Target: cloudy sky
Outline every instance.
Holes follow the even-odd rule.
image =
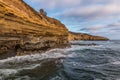
[[[63,23],[64,23],[69,30],[75,32],[79,32],[88,33],[94,35],[104,36],[109,38],[112,39],[120,39],[120,0],[23,0],[26,2],[36,10],[39,11],[40,8],[42,8],[46,11],[48,16],[53,17],[58,19]]]

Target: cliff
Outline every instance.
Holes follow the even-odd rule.
[[[109,39],[104,37],[98,36],[88,35],[90,34],[79,33],[69,32],[68,40],[70,41],[79,40],[85,40],[98,41],[99,40],[100,41],[109,40]]]
[[[64,25],[59,21],[55,19],[45,16],[42,15],[37,12],[23,1],[24,0],[0,0],[0,56],[1,54],[0,58],[4,58],[8,57],[18,55],[30,54],[34,52],[41,52],[52,48],[65,47],[67,46],[68,42],[68,31]]]

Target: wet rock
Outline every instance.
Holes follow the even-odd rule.
[[[30,54],[34,52],[40,52],[48,50],[54,48],[62,48],[67,46],[68,44],[68,38],[67,40],[68,35],[68,31],[66,27],[59,21],[55,19],[45,16],[41,15],[37,12],[31,7],[28,5],[22,0],[0,0],[0,57],[1,59],[4,58],[19,55],[21,55]]]
[[[70,43],[70,45],[74,45],[85,46],[98,46],[100,44],[90,43],[86,44],[74,43]]]

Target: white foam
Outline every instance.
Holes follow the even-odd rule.
[[[72,46],[71,48],[61,49],[53,49],[44,53],[31,54],[31,55],[17,56],[13,57],[1,60],[0,61],[0,65],[2,65],[8,63],[21,63],[25,61],[36,61],[45,59],[50,58],[54,58],[67,57],[71,57],[76,56],[75,53],[70,53],[69,55],[69,51],[79,50],[86,49],[94,49],[95,47],[94,45],[93,47],[89,46],[85,47],[87,46],[81,46],[77,47],[79,46],[75,47],[77,46]]]
[[[8,77],[11,75],[13,75],[17,73],[17,70],[13,69],[0,69],[0,75],[2,75],[1,78]]]
[[[47,52],[40,54],[36,54],[21,56],[17,56],[5,59],[1,60],[0,61],[0,65],[3,66],[1,65],[6,65],[8,63],[24,63],[24,61],[30,61],[30,62],[34,61],[32,62],[45,59],[50,58],[57,58],[69,56],[65,52],[65,50],[61,49],[54,49],[52,50],[51,50]],[[33,69],[39,66],[41,66],[40,62],[39,64],[32,64],[31,66],[31,64],[27,66],[27,65],[22,67],[22,68],[17,67],[19,68],[10,69],[6,68],[8,69],[0,69],[0,75],[2,75],[1,79],[4,79],[4,77],[10,77],[8,76],[13,75],[22,70],[29,69]]]
[[[39,64],[35,64],[28,67],[24,67],[19,69],[0,69],[0,76],[1,74],[0,80],[4,80],[4,78],[9,77],[12,75],[14,75],[18,72],[22,70],[31,69],[33,69],[41,65]],[[28,80],[29,80],[29,79],[28,78]]]
[[[49,58],[56,58],[65,57],[69,54],[67,53],[65,53],[65,49],[55,49],[51,50],[47,52],[39,54],[38,52],[38,54],[34,54],[21,56],[17,56],[5,59],[1,60],[0,61],[0,65],[2,65],[6,63],[22,63],[24,61],[34,61],[41,60]]]
[[[19,71],[25,69],[33,69],[39,66],[41,66],[41,64],[34,64],[32,65],[28,66],[30,67],[24,67],[17,70]]]
[[[114,64],[119,65],[120,63],[120,61],[116,61],[111,63]]]

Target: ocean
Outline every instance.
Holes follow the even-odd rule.
[[[48,51],[44,53],[38,54],[40,53],[28,55],[22,56],[11,57],[6,59],[0,60],[0,80],[120,80],[120,41],[118,40],[113,40],[109,41],[77,41],[69,42],[76,45],[71,45],[71,47],[70,48],[60,49],[53,49]],[[79,45],[81,44],[98,44],[96,45]]]

